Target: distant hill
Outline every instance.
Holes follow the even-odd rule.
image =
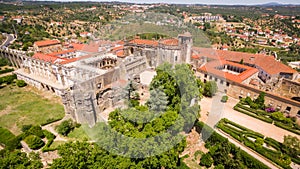
[[[253,5],[256,6],[268,7],[275,6],[291,6],[295,4],[283,4],[276,2],[268,2],[270,3],[261,4]]]

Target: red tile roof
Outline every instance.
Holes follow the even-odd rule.
[[[124,55],[124,51],[123,50],[119,50],[121,51],[116,52],[117,57],[123,58],[127,56]]]
[[[178,41],[179,43],[178,39],[177,39],[171,38],[173,39],[164,39],[159,41],[159,43],[163,44],[164,45],[174,46],[178,46]]]
[[[252,76],[254,74],[258,72],[259,71],[255,68],[250,67],[232,62],[227,61],[223,60],[216,60],[209,62],[203,66],[197,69],[199,70],[207,73],[212,74],[220,78],[221,78],[235,82],[240,83]],[[241,68],[246,69],[246,70],[241,73],[237,75],[219,70],[215,67],[221,66],[222,65],[230,65]]]
[[[65,50],[57,52],[50,53],[47,55],[50,55],[55,56],[64,54],[71,53],[77,51],[74,49],[68,49],[70,50]]]
[[[62,43],[60,41],[55,39],[56,40],[49,40],[37,41],[33,43],[39,47],[47,46],[59,44]]]
[[[84,44],[81,50],[83,51],[90,52],[94,53],[99,51],[100,44],[98,43],[100,42],[91,42],[88,44]]]
[[[255,54],[239,52],[227,51],[223,51],[217,50],[218,55],[222,58],[229,61],[240,62],[243,58],[243,62],[246,63],[253,64],[260,67],[269,74],[272,75],[278,74],[282,72],[287,73],[296,73],[297,71],[286,65],[280,62],[275,60],[274,57],[261,54]]]
[[[44,62],[49,62],[54,63],[60,59],[62,59],[56,56],[49,55],[41,53],[35,53],[32,57],[36,59],[46,61]],[[63,58],[62,60],[64,60]]]
[[[75,43],[71,43],[70,46],[76,50],[82,50],[82,49],[84,46],[84,44]]]
[[[220,50],[216,50],[209,48],[193,48],[193,55],[197,55],[192,57],[194,59],[198,59],[203,56],[204,56],[211,59],[218,60],[223,59],[229,61],[236,62],[240,62],[242,59],[244,63],[252,64],[257,66],[261,68],[269,74],[271,75],[275,75],[281,73],[281,72],[286,73],[296,73],[297,71],[286,65],[280,62],[275,60],[274,57],[265,55],[263,54],[255,54],[239,52],[229,51]]]
[[[119,47],[115,47],[111,50],[113,51],[116,51],[123,50],[124,46],[117,46]]]
[[[80,59],[78,58],[73,58],[69,59],[65,59],[64,61],[60,62],[60,64],[66,64],[77,61],[78,60]]]
[[[147,45],[154,46],[158,46],[158,42],[157,41],[149,40],[139,39],[136,39],[132,40],[128,43],[131,43],[141,45]]]

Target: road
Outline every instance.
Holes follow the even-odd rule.
[[[14,36],[10,34],[5,34],[6,39],[2,44],[0,47],[3,48],[4,48],[8,47],[10,43],[14,40]]]

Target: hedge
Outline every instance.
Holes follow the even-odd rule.
[[[47,119],[46,122],[42,123],[41,126],[44,126],[49,124],[52,123],[56,122],[62,119],[62,118],[55,119],[53,118],[49,118],[51,119]]]
[[[290,168],[290,166],[284,163],[281,150],[281,148],[277,149],[282,144],[273,139],[269,138],[263,141],[272,146],[279,151],[276,151],[266,148],[262,146],[258,146],[252,141],[247,138],[248,135],[253,135],[257,137],[263,138],[264,136],[251,130],[247,129],[245,130],[247,131],[238,131],[237,129],[233,128],[228,128],[230,127],[226,125],[226,122],[231,122],[228,120],[223,120],[223,118],[217,126],[219,128],[223,131],[230,135],[234,138],[242,143],[246,146],[252,149],[262,155],[284,168]],[[290,157],[285,154],[284,153],[284,157],[286,157],[288,161],[285,161],[288,163]]]
[[[31,149],[36,150],[44,146],[46,144],[41,140],[42,139],[34,135],[30,135],[28,136],[23,140],[28,144],[28,145]]]
[[[226,123],[232,124],[231,125],[236,127],[242,130],[246,130],[248,129],[240,125],[229,120],[225,118],[223,119],[222,120]]]
[[[199,122],[199,121],[195,123],[196,130],[199,134],[204,132],[205,133],[207,131],[203,131],[201,130],[206,130],[210,132],[213,131],[213,132],[206,142],[205,147],[207,147],[207,144],[214,145],[221,144],[225,142],[228,142],[228,139],[224,137],[217,133],[211,128],[202,122]],[[248,167],[246,168],[256,168],[265,169],[269,169],[266,165],[261,162],[244,151],[242,150],[240,150],[240,156],[243,161],[244,165]],[[235,145],[229,142],[230,146],[234,149],[238,149]],[[204,127],[205,126],[207,127]]]
[[[0,143],[5,145],[5,149],[9,150],[13,150],[19,148],[21,148],[21,144],[20,143],[21,139],[18,138],[20,137],[17,137],[9,131],[9,130],[2,127],[0,127]]]
[[[57,150],[54,148],[50,148],[51,145],[56,137],[55,135],[47,130],[43,130],[43,132],[48,141],[47,141],[46,145],[42,148],[42,152],[45,152]]]
[[[15,138],[15,135],[10,132],[9,130],[2,127],[0,127],[0,143],[5,144],[3,145],[7,145],[9,142],[9,140]]]
[[[280,151],[281,151],[282,143],[279,142],[271,138],[267,137],[266,139],[265,137],[265,143]]]
[[[0,77],[0,85],[4,83],[9,84],[11,84],[16,78],[17,80],[17,77],[14,73],[13,75],[9,75],[2,77]]]
[[[255,110],[246,106],[245,106],[240,103],[238,103],[235,107],[234,105],[234,110],[236,110],[242,113],[246,114],[250,116],[266,122],[271,123],[274,121],[274,123],[276,126],[284,129],[294,133],[300,135],[300,131],[299,130],[287,125],[282,123],[278,121],[276,121],[268,117],[264,117],[267,115],[269,115],[269,113],[268,113],[263,110]],[[252,114],[253,113],[255,114]]]
[[[256,114],[248,112],[248,111],[241,108],[237,106],[234,106],[234,110],[238,111],[245,114],[258,119],[264,121],[268,123],[272,123],[274,121],[272,119],[264,117],[265,116],[259,116]]]
[[[298,130],[285,125],[286,124],[282,124],[281,122],[274,121],[274,125],[276,125],[276,126],[284,129],[294,133],[300,135],[300,131]]]
[[[9,69],[5,68],[7,69],[1,70],[0,69],[0,74],[2,74],[14,71],[14,69],[13,68]]]

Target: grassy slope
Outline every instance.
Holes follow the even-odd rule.
[[[10,85],[0,89],[0,126],[8,129],[15,134],[20,134],[22,125],[29,124],[38,125],[42,123],[46,122],[46,120],[52,118],[56,119],[64,117],[64,109],[62,105],[57,103],[53,103],[50,101],[32,92],[28,91],[24,88],[19,88],[15,86]]]

